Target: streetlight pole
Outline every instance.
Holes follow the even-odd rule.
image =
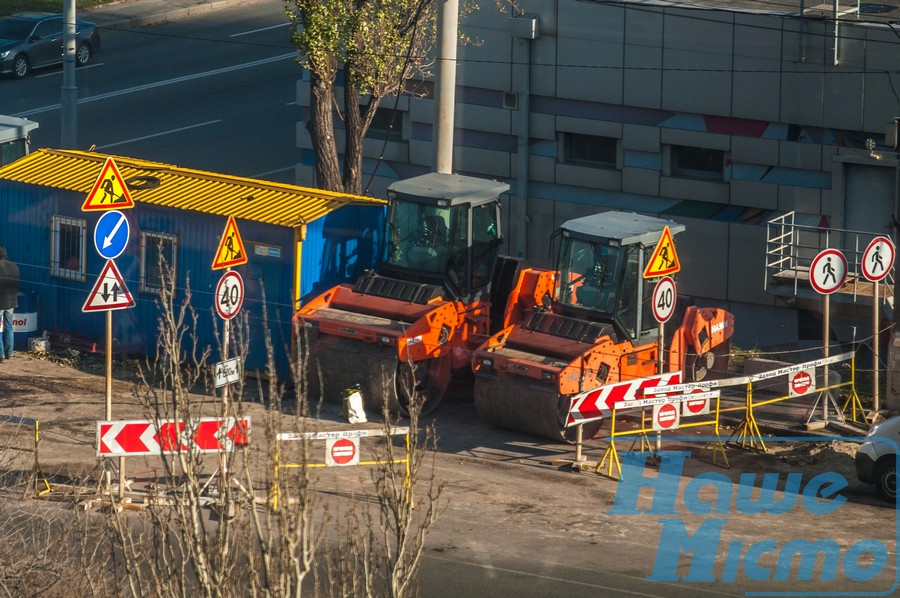
[[[76,13],[75,0],[64,0],[64,43],[63,82],[61,90],[61,147],[67,149],[75,149],[77,145],[77,87],[75,79],[76,31]]]

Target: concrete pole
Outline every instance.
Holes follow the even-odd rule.
[[[524,258],[526,254],[527,205],[529,172],[530,104],[530,38],[516,38],[515,42],[514,55],[517,59],[518,81],[518,113],[517,180],[516,229],[514,250],[517,256]]]
[[[64,43],[63,82],[61,90],[61,147],[65,149],[77,149],[77,88],[75,72],[76,40],[76,13],[75,0],[64,0]]]
[[[436,109],[434,129],[435,133],[435,168],[438,173],[451,174],[453,170],[453,149],[454,115],[456,80],[458,27],[459,0],[443,0],[439,14],[438,36],[439,54],[436,93]]]

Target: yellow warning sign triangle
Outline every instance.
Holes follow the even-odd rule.
[[[115,162],[112,157],[107,157],[102,169],[93,187],[89,193],[82,207],[82,211],[94,211],[132,208],[134,204],[124,180]]]
[[[219,244],[212,266],[213,270],[238,266],[247,263],[248,259],[243,243],[233,216],[229,216],[225,230]]]
[[[666,226],[652,256],[648,262],[643,274],[643,278],[651,278],[670,275],[680,271],[680,265],[671,233],[669,227]]]

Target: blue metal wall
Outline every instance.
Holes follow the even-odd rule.
[[[38,329],[102,339],[105,331],[105,312],[82,313],[82,308],[105,264],[93,246],[94,227],[102,212],[81,212],[84,194],[0,180],[0,206],[5,217],[0,220],[0,241],[21,270],[21,291],[32,291],[38,296]],[[197,312],[199,346],[215,346],[213,326],[222,326],[222,320],[215,314],[214,291],[224,271],[210,269],[228,219],[223,217],[138,203],[133,209],[124,210],[132,230],[128,248],[115,261],[136,304],[135,308],[113,311],[113,336],[120,349],[130,354],[155,355],[159,312],[156,294],[140,293],[140,233],[144,231],[177,235],[177,268],[178,302],[184,298],[188,286],[192,294],[191,304]],[[291,329],[293,278],[293,229],[237,219],[237,225],[250,262],[234,269],[244,278],[245,296],[242,312],[248,315],[251,343],[245,367],[249,370],[265,368],[262,303],[264,291],[279,377],[286,378]],[[301,284],[304,297],[359,275],[365,267],[376,267],[382,250],[383,206],[349,206],[309,224],[304,244]],[[84,283],[50,276],[50,227],[52,214],[87,220],[87,274]],[[219,361],[219,353],[214,350],[211,361]]]
[[[366,268],[378,269],[383,256],[385,244],[384,236],[386,208],[379,206],[348,206],[327,215],[308,225],[306,240],[303,246],[301,281],[301,301],[305,302],[341,282],[355,280]]]

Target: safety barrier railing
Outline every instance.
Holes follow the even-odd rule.
[[[834,401],[830,391],[842,388],[848,388],[849,392],[843,406],[839,407],[834,403],[836,413],[842,418],[849,406],[852,410],[853,421],[856,421],[857,410],[863,414],[864,422],[868,423],[855,387],[855,353],[851,351],[798,364],[794,364],[776,369],[745,376],[718,380],[684,383],[656,388],[653,392],[666,393],[689,392],[729,386],[745,386],[745,401],[743,406],[724,409],[721,412],[744,410],[744,418],[729,438],[742,448],[756,449],[765,452],[766,448],[754,412],[757,408],[785,401],[818,392],[817,402],[824,399],[823,411],[827,414],[827,401]],[[753,383],[763,381],[782,376],[789,376],[789,387],[795,381],[801,373],[805,374],[801,381],[797,382],[798,388],[786,395],[760,401],[755,401],[753,397]],[[851,376],[849,381],[835,384],[828,384],[827,365],[845,361],[849,361],[851,365]],[[815,385],[818,369],[824,367],[826,386],[820,388]],[[799,384],[804,384],[806,388],[800,388]],[[815,404],[811,411],[815,410]]]
[[[769,290],[770,285],[787,282],[791,284],[793,295],[798,295],[802,281],[804,287],[813,260],[822,249],[839,246],[847,261],[847,285],[839,292],[852,294],[854,299],[872,286],[862,274],[862,263],[865,252],[870,242],[880,235],[875,233],[845,229],[838,229],[809,224],[796,223],[796,214],[792,211],[766,222],[767,233],[764,290]],[[872,300],[893,304],[894,276],[892,271],[885,279],[878,297]]]
[[[757,409],[792,399],[817,394],[816,401],[809,410],[808,425],[820,401],[825,401],[822,407],[824,419],[827,423],[828,403],[832,404],[838,420],[846,421],[848,412],[851,421],[864,425],[869,423],[856,389],[855,352],[852,351],[796,364],[787,365],[767,371],[738,377],[643,387],[642,382],[654,380],[650,378],[629,381],[630,385],[641,389],[635,398],[612,403],[611,413],[611,430],[608,436],[609,445],[596,468],[596,473],[602,473],[605,465],[607,477],[622,476],[616,440],[632,437],[632,448],[640,442],[641,452],[651,448],[647,433],[664,431],[657,421],[648,429],[646,409],[665,404],[677,405],[684,412],[683,404],[715,395],[714,417],[680,424],[678,428],[705,426],[714,426],[714,437],[718,440],[721,415],[728,413],[741,413],[743,417],[725,443],[718,441],[704,449],[714,448],[712,463],[719,465],[718,455],[728,467],[723,444],[730,444],[746,449],[767,450],[756,417]],[[759,391],[760,383],[784,376],[786,380],[787,394],[761,400],[754,397],[754,390]],[[833,384],[829,384],[828,365],[849,361],[850,379]],[[743,387],[743,404],[727,407],[722,405],[722,390],[730,387]],[[638,429],[618,430],[620,415],[641,413]],[[846,398],[840,407],[832,394],[843,389],[846,393]],[[602,398],[604,390],[624,384],[613,383],[590,392]],[[575,466],[582,467],[581,448],[580,443],[576,448]],[[815,384],[821,371],[825,386]],[[571,411],[569,423],[584,423],[575,420]],[[733,394],[728,398],[741,400]],[[578,406],[573,402],[573,411]]]
[[[308,432],[284,432],[277,434],[273,462],[273,474],[270,492],[271,505],[274,510],[279,509],[280,495],[280,473],[281,469],[314,468],[340,466],[401,464],[405,465],[404,484],[409,487],[410,475],[410,429],[406,426],[391,426],[390,428]],[[378,459],[363,461],[359,459],[359,441],[363,438],[383,437],[387,439],[400,435],[405,436],[405,448],[404,457],[385,460]],[[292,441],[322,441],[326,441],[324,462],[282,462],[281,453],[281,443]]]
[[[632,451],[636,443],[640,444],[641,452],[651,449],[648,433],[660,433],[677,429],[709,426],[713,427],[713,439],[707,442],[701,452],[701,459],[708,451],[712,456],[708,461],[715,465],[726,468],[730,467],[719,434],[719,421],[721,392],[716,390],[671,396],[657,396],[629,401],[622,401],[616,404],[612,411],[611,426],[607,449],[595,469],[595,473],[602,473],[606,464],[606,476],[615,479],[621,479],[622,473],[621,463],[616,445],[616,439],[632,439]],[[616,431],[616,422],[621,414],[633,413],[640,409],[640,428]],[[681,417],[697,417],[711,414],[712,418],[700,419],[693,419],[685,423],[681,421]],[[648,428],[647,409],[652,408],[652,415]],[[715,400],[715,409],[709,407],[711,400]],[[724,464],[718,461],[720,455]],[[613,468],[617,472],[613,476]]]

